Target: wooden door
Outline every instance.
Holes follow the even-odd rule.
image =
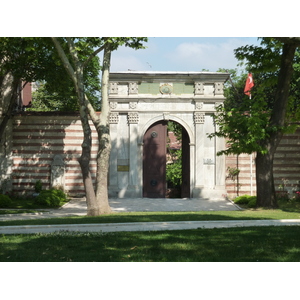
[[[143,157],[143,197],[152,198],[165,198],[166,192],[166,150],[167,128],[167,122],[162,121],[153,124],[147,131],[144,136]]]

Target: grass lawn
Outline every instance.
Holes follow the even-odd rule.
[[[5,262],[32,262],[36,261],[43,262],[69,262],[73,261],[84,262],[100,261],[127,262],[253,262],[259,261],[288,262],[300,262],[300,226],[272,227],[260,227],[184,230],[170,231],[99,233],[59,232],[48,234],[6,235],[0,236],[0,261]],[[266,219],[300,219],[300,210],[298,206],[288,204],[275,210],[255,209],[248,209],[240,211],[211,211],[189,212],[149,212],[117,213],[95,217],[74,217],[11,221],[1,221],[0,226],[16,225],[61,224],[111,223],[136,222],[185,221],[218,220],[243,220]]]
[[[84,216],[59,218],[18,220],[14,220],[0,221],[0,226],[25,225],[42,225],[65,224],[81,224],[104,223],[115,223],[138,222],[149,222],[184,221],[199,221],[222,220],[245,220],[290,219],[300,219],[300,210],[286,210],[278,209],[274,210],[254,209],[247,209],[249,210],[235,211],[208,211],[186,212],[139,212],[119,213],[115,213],[108,215],[104,215],[96,217],[90,217]]]
[[[300,226],[276,227],[266,227],[231,228],[223,229],[206,229],[171,231],[102,233],[82,233],[60,232],[49,234],[19,235],[1,235],[0,240],[0,261],[5,262],[88,262],[96,261],[115,262],[296,262],[300,261]]]

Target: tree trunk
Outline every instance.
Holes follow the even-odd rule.
[[[88,115],[88,111],[85,102],[85,96],[83,87],[79,82],[78,94],[78,98],[80,106],[80,117],[84,135],[82,146],[82,152],[79,161],[81,167],[86,196],[87,208],[87,216],[93,216],[97,215],[98,207],[90,169],[91,152],[92,144],[92,132],[89,123]]]
[[[256,164],[256,172],[257,194],[257,206],[260,207],[271,208],[275,208],[279,205],[277,205],[275,190],[273,172],[273,163],[274,155],[273,151],[266,154],[262,154],[258,152],[255,160]]]
[[[109,204],[108,197],[108,183],[109,161],[111,149],[111,142],[109,128],[109,112],[108,93],[109,73],[111,54],[111,50],[108,45],[104,50],[103,58],[102,81],[102,91],[101,89],[102,98],[101,113],[99,123],[95,124],[98,135],[99,147],[97,155],[97,164],[96,187],[96,197],[99,204],[99,210],[98,214],[107,214],[112,212]]]
[[[274,106],[270,120],[270,127],[276,129],[270,136],[268,140],[263,143],[268,152],[265,154],[257,153],[256,162],[256,171],[257,193],[257,206],[269,208],[276,208],[277,206],[273,174],[273,161],[275,152],[283,134],[282,129],[285,124],[285,118],[287,109],[290,85],[293,69],[293,60],[297,46],[294,42],[283,44],[283,51],[281,59],[281,63],[276,94],[275,99]]]
[[[1,142],[3,134],[9,120],[12,116],[14,107],[16,106],[16,102],[18,94],[18,90],[17,89],[20,81],[19,78],[15,78],[11,73],[7,73],[2,79],[0,87],[0,101],[2,112],[0,116],[2,118],[0,126],[0,142]]]
[[[75,66],[75,70],[69,61],[61,45],[57,39],[53,37],[52,39],[54,44],[66,70],[68,73],[74,84],[77,94],[78,101],[80,109],[80,117],[84,136],[82,146],[82,152],[79,161],[82,173],[86,197],[87,207],[87,215],[90,216],[99,215],[99,206],[97,202],[91,174],[90,169],[91,150],[92,144],[92,134],[91,129],[89,123],[89,111],[87,106],[88,104],[84,90],[83,71],[83,67],[79,60],[75,48],[70,38],[68,41],[69,49]]]
[[[111,144],[109,132],[109,124],[108,120],[109,116],[108,89],[109,77],[109,72],[111,53],[110,44],[104,46],[102,77],[102,109],[100,117],[98,117],[91,104],[85,95],[84,88],[83,74],[84,64],[80,63],[76,50],[71,39],[67,39],[73,61],[76,69],[74,70],[63,50],[60,44],[56,38],[52,38],[63,64],[73,81],[77,92],[80,109],[80,116],[84,135],[84,139],[82,145],[82,154],[79,160],[82,172],[86,195],[87,207],[87,216],[94,216],[111,213],[112,211],[109,205],[108,196],[108,182],[109,160],[111,148]],[[92,137],[88,116],[90,116],[97,131],[99,144],[97,156],[96,188],[95,192],[89,167],[91,157]]]

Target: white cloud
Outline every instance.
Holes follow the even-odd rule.
[[[149,42],[145,44],[146,49],[136,50],[126,47],[121,47],[112,53],[111,67],[111,71],[127,71],[127,69],[141,71],[201,71],[204,69],[211,71],[216,71],[220,68],[232,69],[237,67],[238,62],[234,56],[234,49],[247,44],[255,42],[256,39],[250,38],[149,38]]]
[[[236,68],[238,62],[234,56],[234,49],[246,43],[238,39],[229,39],[225,42],[221,43],[198,43],[194,42],[190,43],[182,43],[177,46],[173,52],[169,53],[166,57],[174,64],[181,69],[183,68],[187,71],[200,71],[203,69],[207,69],[210,71],[216,71],[220,68]]]

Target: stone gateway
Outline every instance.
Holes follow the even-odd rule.
[[[224,102],[223,86],[230,75],[226,73],[198,72],[131,72],[119,72],[110,74],[110,90],[109,97],[111,113],[110,118],[110,131],[112,142],[112,148],[110,160],[109,185],[109,196],[121,198],[128,197],[145,197],[150,198],[165,197],[166,189],[166,144],[167,140],[166,125],[169,120],[181,125],[183,129],[182,142],[183,163],[181,196],[195,198],[219,198],[226,194],[225,181],[225,156],[216,156],[217,151],[225,149],[224,139],[216,138],[210,139],[206,136],[217,129],[212,118],[217,106]]]

